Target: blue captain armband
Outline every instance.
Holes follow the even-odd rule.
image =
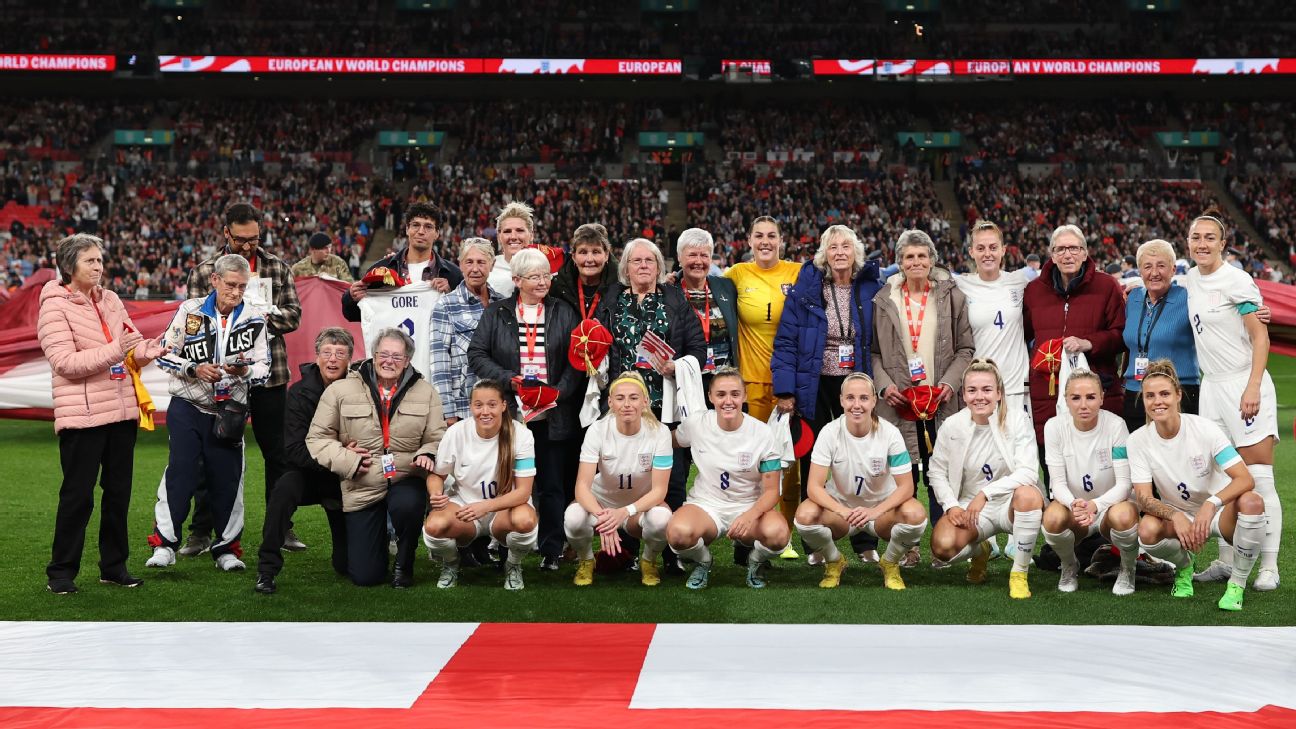
[[[1239,314],[1243,316],[1254,313],[1259,310],[1259,306],[1253,302],[1246,301],[1248,302],[1242,302],[1236,305]]]
[[[759,464],[759,473],[768,473],[781,470],[781,461],[777,459],[764,461]]]
[[[888,466],[893,469],[912,465],[910,454],[906,451],[888,456]]]
[[[1116,446],[1112,448],[1112,456],[1113,460],[1128,460],[1127,449],[1125,446]]]
[[[1231,444],[1220,451],[1215,457],[1216,463],[1222,468],[1226,469],[1238,462],[1242,460],[1237,450]]]
[[[652,462],[652,469],[665,470],[673,468],[673,455],[663,455],[661,456],[654,456]]]

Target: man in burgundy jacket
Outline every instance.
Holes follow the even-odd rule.
[[[1054,338],[1063,338],[1063,349],[1068,352],[1084,352],[1090,369],[1100,376],[1104,387],[1103,408],[1121,416],[1123,406],[1122,379],[1119,374],[1119,360],[1124,351],[1122,332],[1125,322],[1125,304],[1119,286],[1112,277],[1103,273],[1094,261],[1090,260],[1083,232],[1075,225],[1062,225],[1050,235],[1050,259],[1043,265],[1039,277],[1025,287],[1023,303],[1024,334],[1033,359],[1038,345]],[[1049,394],[1049,373],[1031,368],[1029,382],[1033,419],[1043,464],[1044,423],[1056,414],[1057,393]],[[1064,383],[1058,382],[1056,390],[1061,391]]]

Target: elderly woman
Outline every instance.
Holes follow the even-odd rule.
[[[1149,362],[1160,359],[1170,359],[1181,378],[1180,383],[1183,390],[1182,410],[1191,414],[1198,413],[1199,373],[1193,333],[1188,311],[1188,291],[1174,282],[1176,253],[1170,242],[1158,239],[1145,242],[1137,249],[1136,264],[1144,286],[1131,289],[1127,298],[1123,340],[1129,353],[1124,372],[1124,419],[1131,433],[1147,423],[1141,393],[1141,384]]]
[[[539,547],[542,557],[541,569],[557,570],[563,550],[563,513],[570,500],[567,488],[568,461],[574,451],[569,441],[579,434],[578,404],[585,388],[584,374],[570,365],[567,355],[571,333],[580,322],[574,309],[550,295],[552,277],[547,258],[537,249],[525,249],[514,255],[511,264],[515,289],[513,295],[486,308],[468,348],[468,368],[475,378],[494,380],[504,386],[509,404],[522,399],[521,417],[533,436],[536,452],[535,499],[539,520]]]
[[[578,227],[572,235],[570,246],[570,254],[555,275],[552,287],[552,295],[566,302],[576,310],[582,320],[594,317],[605,290],[616,281],[616,268],[607,266],[612,256],[606,227],[597,223],[587,223]]]
[[[962,407],[956,394],[975,349],[966,298],[946,270],[937,266],[937,251],[929,235],[919,230],[905,230],[898,238],[894,254],[901,271],[888,278],[884,287],[872,298],[876,336],[872,343],[872,370],[878,389],[880,415],[901,429],[915,467],[915,484],[920,471],[928,488],[930,521],[935,525],[944,513],[927,477],[928,443],[935,441],[940,424]],[[899,414],[909,409],[910,403],[903,393],[906,388],[923,385],[938,388],[936,417],[917,421],[903,420]],[[918,556],[912,552],[906,556],[906,564],[915,564]]]
[[[58,280],[48,282],[41,291],[37,335],[51,369],[54,400],[55,431],[58,436],[63,477],[56,517],[51,561],[47,567],[47,589],[57,594],[75,593],[86,529],[93,510],[95,482],[99,480],[102,490],[99,537],[101,583],[136,588],[143,581],[129,574],[125,565],[128,554],[127,518],[133,475],[133,455],[141,410],[131,373],[163,353],[162,342],[144,339],[115,293],[100,286],[104,268],[102,239],[79,233],[59,241],[57,248]]]
[[[374,586],[386,580],[388,565],[387,521],[390,517],[397,539],[396,563],[391,580],[392,588],[405,589],[413,585],[413,568],[426,502],[425,481],[434,468],[435,455],[446,429],[440,398],[435,390],[410,364],[416,344],[402,329],[390,328],[379,331],[370,347],[373,356],[323,392],[305,440],[311,457],[342,479],[341,489],[347,536],[347,573],[357,586]]]
[[[451,425],[469,417],[469,396],[475,379],[468,369],[467,349],[486,307],[506,296],[489,284],[493,252],[490,242],[484,238],[472,237],[461,241],[458,264],[463,275],[463,282],[433,305],[430,315],[430,379],[441,398],[447,423]]]
[[[778,410],[787,413],[797,411],[808,421],[816,434],[841,415],[840,391],[845,378],[853,372],[870,372],[869,354],[873,341],[873,312],[869,304],[880,287],[877,262],[866,260],[865,248],[854,231],[843,225],[833,225],[824,231],[813,260],[802,265],[797,281],[787,296],[775,338],[771,369]],[[810,459],[808,455],[800,463],[801,500],[805,498],[804,490],[809,481]],[[795,506],[788,494],[783,493],[784,508]]]
[[[506,205],[500,212],[496,219],[496,236],[500,252],[495,258],[488,280],[489,285],[505,297],[512,295],[514,287],[511,261],[515,254],[532,244],[534,236],[534,211],[530,206],[520,202],[513,202]]]
[[[645,379],[653,412],[661,419],[664,378],[675,378],[675,359],[692,356],[701,367],[705,364],[707,348],[698,317],[680,288],[666,284],[665,262],[661,251],[653,242],[643,238],[637,238],[626,244],[618,269],[619,285],[611,288],[597,309],[596,316],[611,332],[613,340],[608,359],[609,372],[638,371]],[[674,350],[674,358],[668,359],[646,356],[639,351],[639,345],[649,331],[658,336]]]

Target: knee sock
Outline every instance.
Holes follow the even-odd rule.
[[[1266,528],[1260,546],[1260,569],[1277,569],[1277,565],[1282,528],[1282,504],[1276,489],[1272,465],[1247,465],[1255,483],[1255,491],[1264,501]]]
[[[655,506],[640,516],[640,524],[643,544],[641,558],[646,561],[654,562],[664,549],[666,541],[666,528],[671,516],[670,510],[663,506]]]
[[[694,545],[683,549],[678,549],[672,546],[672,551],[681,558],[700,564],[710,564],[712,560],[712,556],[710,551],[707,546],[700,537]]]
[[[1012,532],[1012,537],[1016,545],[1017,550],[1013,558],[1012,572],[1026,572],[1030,565],[1034,549],[1041,529],[1042,515],[1042,509],[1035,509],[1030,511],[1020,511],[1015,513]]]
[[[815,524],[806,525],[796,521],[793,525],[806,546],[815,552],[820,553],[826,562],[834,562],[840,559],[841,554],[832,537],[831,530],[827,526]]]
[[[534,550],[537,542],[538,528],[534,528],[525,533],[513,532],[508,533],[505,540],[508,551],[507,562],[511,564],[520,564],[522,560]]]
[[[1122,571],[1130,571],[1135,570],[1139,547],[1137,537],[1138,529],[1137,524],[1125,530],[1113,529],[1109,531],[1111,543],[1120,550],[1120,563]]]
[[[898,563],[910,548],[916,547],[920,542],[927,525],[927,520],[923,520],[920,524],[897,523],[892,526],[891,535],[882,558],[891,563]]]
[[[1233,539],[1234,554],[1232,574],[1228,582],[1245,587],[1247,581],[1265,537],[1265,515],[1238,514]]]
[[[589,514],[577,502],[569,506],[564,514],[564,532],[568,542],[579,560],[593,560],[594,556],[592,545],[594,532],[594,526],[597,522],[597,518]]]
[[[434,537],[423,531],[423,542],[432,554],[447,564],[452,565],[459,561],[459,556],[457,543],[454,539]]]
[[[1191,554],[1183,548],[1180,542],[1176,539],[1163,539],[1155,544],[1143,543],[1140,538],[1140,546],[1148,555],[1171,562],[1177,569],[1181,569],[1190,563],[1192,559]]]
[[[748,559],[748,566],[754,566],[766,562],[773,557],[782,553],[784,547],[780,547],[776,549],[771,549],[758,540],[753,541],[752,551]]]
[[[1073,568],[1079,565],[1075,553],[1075,534],[1070,528],[1064,528],[1060,533],[1049,532],[1046,528],[1043,532],[1046,543],[1052,547],[1059,557],[1064,568]]]

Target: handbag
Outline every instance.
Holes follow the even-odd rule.
[[[218,439],[230,443],[238,443],[242,441],[248,413],[248,405],[231,399],[219,403],[215,420],[213,424],[213,435]]]

